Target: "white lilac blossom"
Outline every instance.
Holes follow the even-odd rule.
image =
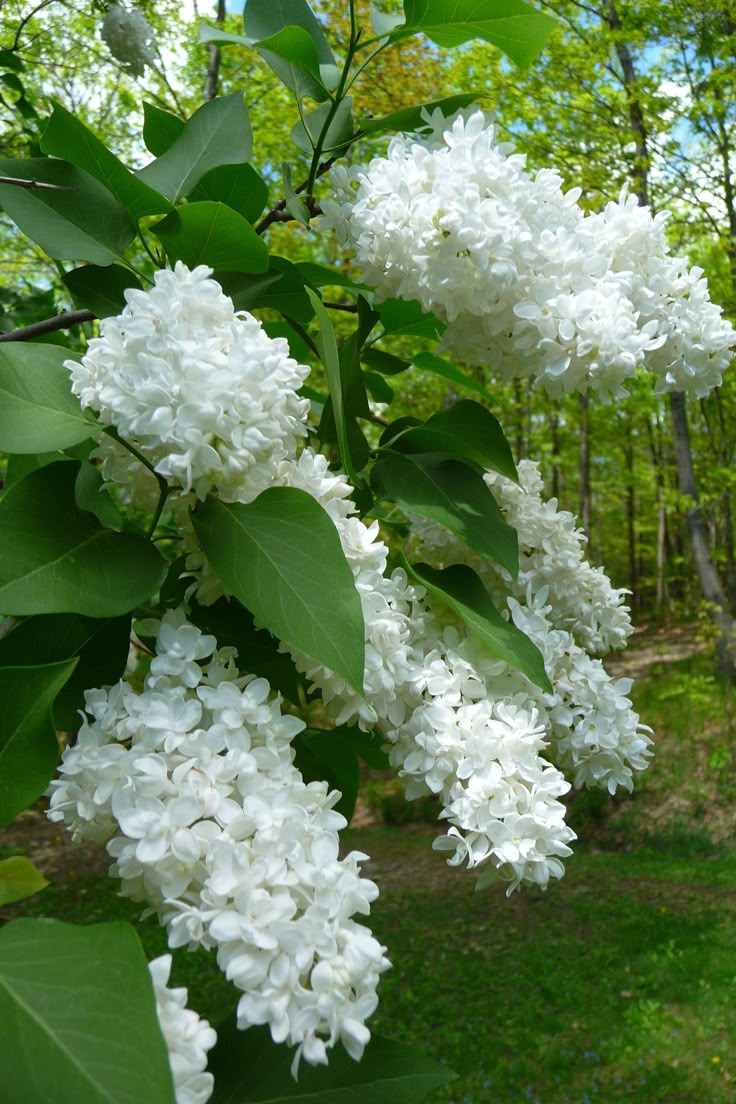
[[[305,420],[309,403],[296,394],[310,370],[290,357],[286,339],[268,337],[260,322],[246,312],[238,312],[204,265],[191,270],[178,261],[173,271],[158,271],[152,289],[126,291],[126,306],[120,316],[105,318],[80,362],[67,361],[73,389],[82,405],[98,412],[103,423],[113,425],[121,437],[135,445],[169,483],[202,499],[213,487],[224,500],[249,502],[270,485],[279,462],[296,454],[297,441],[306,435]],[[108,457],[107,477],[115,478],[113,458]],[[127,464],[124,471],[125,482],[136,479]]]
[[[168,988],[172,959],[171,955],[162,955],[147,964],[153,984],[158,1019],[169,1054],[169,1060],[174,1086],[176,1104],[206,1104],[213,1092],[214,1080],[212,1073],[206,1072],[207,1052],[216,1044],[217,1036],[207,1020],[200,1018],[197,1013],[187,1007],[187,988]]]
[[[322,782],[305,783],[294,764],[293,737],[304,728],[304,722],[283,712],[265,679],[238,675],[233,648],[217,649],[214,637],[203,634],[177,610],[147,629],[156,632],[156,651],[141,694],[122,682],[110,689],[86,692],[86,715],[76,744],[64,750],[58,779],[51,783],[50,819],[65,822],[75,835],[105,840],[124,894],[148,902],[168,929],[169,945],[215,949],[220,968],[241,992],[237,1014],[240,1028],[268,1023],[273,1039],[296,1047],[294,1062],[325,1063],[328,1049],[340,1040],[354,1059],[359,1059],[370,1036],[365,1022],[377,1007],[376,984],[388,964],[383,948],[353,915],[367,915],[379,890],[360,875],[361,852],[339,857],[338,831],[347,825],[334,806],[340,795]]]
[[[377,727],[387,739],[391,761],[405,784],[408,799],[432,792],[439,795],[449,830],[434,846],[454,852],[449,861],[478,868],[480,884],[503,878],[512,890],[524,882],[545,886],[550,877],[560,877],[574,834],[564,821],[564,807],[559,799],[570,789],[567,780],[542,754],[549,741],[523,676],[517,675],[518,700],[511,700],[505,685],[497,695],[489,691],[491,680],[507,669],[505,663],[492,660],[474,639],[443,623],[429,603],[424,589],[410,584],[403,569],[386,574],[388,549],[379,536],[377,523],[366,524],[355,516],[347,482],[327,470],[326,460],[305,450],[297,464],[283,464],[279,479],[308,491],[327,509],[335,523],[362,602],[366,638],[365,698],[361,698],[339,675],[293,651],[294,661],[313,683],[338,722],[355,721],[364,728]]]
[[[499,142],[492,117],[470,108],[447,120],[436,110],[420,138],[399,134],[391,140],[387,154],[364,167],[338,168],[331,173],[334,195],[321,201],[325,228],[334,228],[341,243],[352,248],[364,281],[376,289],[378,298],[396,297],[416,301],[446,324],[442,347],[473,365],[486,365],[503,376],[534,376],[552,396],[591,389],[605,398],[625,396],[626,384],[641,366],[657,374],[657,391],[684,390],[700,397],[719,383],[736,341],[736,334],[711,299],[701,271],[670,255],[664,232],[665,215],[654,216],[625,193],[600,214],[585,215],[578,204],[579,188],[564,193],[559,174],[546,168],[532,175],[509,144]]]
[[[570,514],[541,499],[541,479],[535,464],[520,464],[520,486],[492,474],[487,476],[510,523],[519,529],[521,571],[515,584],[503,571],[477,557],[442,526],[418,524],[424,551],[445,562],[467,562],[479,571],[501,605],[510,588],[509,616],[540,648],[554,692],[546,693],[504,662],[495,660],[476,639],[434,609],[423,588],[411,585],[402,569],[386,574],[387,552],[375,522],[368,525],[355,517],[347,482],[328,470],[325,459],[305,450],[296,464],[284,463],[278,479],[308,491],[331,513],[361,596],[366,632],[365,699],[360,698],[339,675],[292,651],[295,662],[318,689],[337,721],[377,727],[388,740],[390,758],[405,783],[408,799],[432,792],[439,795],[449,831],[435,842],[436,849],[453,851],[450,861],[477,868],[481,885],[500,877],[513,889],[524,882],[546,885],[550,877],[559,877],[574,834],[565,823],[561,799],[570,787],[560,770],[570,771],[577,785],[631,789],[634,771],[646,768],[651,741],[627,697],[631,681],[612,679],[586,649],[599,652],[623,645],[631,629],[621,590],[583,560],[583,537]]]
[[[444,527],[417,518],[413,530],[422,554],[442,563],[466,563],[477,571],[500,605],[507,594],[511,620],[540,648],[554,694],[545,693],[516,673],[507,672],[489,682],[488,689],[493,696],[512,697],[519,693],[519,680],[526,684],[526,694],[544,722],[559,766],[572,774],[576,786],[599,786],[614,792],[620,786],[631,791],[634,772],[645,768],[651,755],[649,729],[642,725],[627,696],[632,680],[610,678],[597,655],[624,646],[632,628],[624,600],[625,590],[612,587],[604,571],[584,561],[585,534],[576,528],[573,514],[558,509],[556,499],[544,500],[538,464],[522,460],[518,466],[519,484],[491,472],[485,478],[509,524],[517,531],[519,542],[519,574],[514,581],[505,570],[479,557]]]
[[[146,66],[153,65],[155,58],[152,47],[155,41],[155,34],[151,26],[141,13],[135,10],[130,11],[118,5],[112,5],[108,8],[100,29],[101,36],[114,56],[128,72],[135,76],[143,76]]]

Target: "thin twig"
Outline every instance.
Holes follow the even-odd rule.
[[[75,325],[96,320],[97,315],[88,310],[65,311],[53,318],[47,319],[13,331],[0,335],[0,342],[28,340],[63,329],[67,329]]]
[[[262,219],[255,228],[255,232],[260,235],[273,223],[280,222],[292,221],[292,216],[286,212],[286,200],[282,199]],[[315,176],[322,177],[335,163],[338,157],[331,157],[321,164]],[[308,181],[304,181],[295,190],[296,195],[302,193],[307,189]],[[321,213],[314,202],[310,208],[310,214],[314,216]]]
[[[5,184],[18,186],[26,189],[39,190],[44,190],[68,192],[75,192],[79,190],[77,186],[62,186],[39,181],[22,179],[4,176],[0,176],[0,184]]]
[[[17,28],[13,44],[10,49],[15,52],[18,49],[21,35],[24,28],[29,21],[43,9],[55,1],[53,0],[42,0],[27,16],[23,18]]]
[[[357,313],[358,309],[356,304],[344,302],[330,302],[324,301],[322,305],[326,308],[346,312]]]

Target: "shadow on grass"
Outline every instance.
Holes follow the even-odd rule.
[[[447,871],[440,857],[428,854],[429,837],[392,828],[351,832],[349,845],[373,856],[368,872],[383,889],[369,923],[388,948],[394,967],[380,982],[381,1001],[372,1025],[382,1034],[412,1043],[459,1072],[461,1078],[426,1104],[611,1104],[615,1103],[722,1104],[733,1097],[730,1076],[736,1081],[736,1060],[729,1047],[736,1034],[736,858],[725,851],[715,862],[684,857],[674,847],[631,853],[575,855],[564,879],[545,894],[529,889],[506,900],[502,886],[475,894],[471,876]],[[52,887],[23,905],[23,913],[88,923],[121,917],[137,922],[141,906],[118,897],[114,881],[82,876],[64,886]],[[175,956],[173,982],[189,986],[191,1004],[215,1023],[233,1010],[237,995],[216,969],[213,956],[199,952]],[[165,951],[164,932],[152,917],[137,926],[149,958]]]

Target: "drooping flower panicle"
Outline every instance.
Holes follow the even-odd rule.
[[[156,653],[140,695],[122,681],[111,689],[87,692],[87,714],[75,745],[63,752],[59,778],[51,783],[50,819],[67,823],[75,835],[105,840],[125,895],[148,902],[167,927],[170,946],[215,948],[219,966],[242,993],[238,1006],[239,1027],[268,1023],[274,1040],[296,1046],[295,1062],[326,1063],[328,1049],[340,1040],[355,1059],[360,1057],[370,1034],[365,1022],[377,1007],[376,983],[388,964],[383,948],[353,916],[368,913],[378,891],[374,883],[360,876],[361,852],[339,857],[338,831],[347,825],[334,806],[340,795],[322,782],[305,783],[294,764],[293,737],[305,727],[302,721],[283,712],[265,680],[237,673],[234,648],[216,649],[216,642],[176,612],[149,629],[156,632]]]

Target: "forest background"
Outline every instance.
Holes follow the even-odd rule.
[[[414,41],[381,56],[357,91],[358,109],[369,103],[376,114],[473,89],[481,104],[497,113],[499,127],[534,167],[556,167],[569,187],[582,187],[582,205],[596,211],[627,185],[656,211],[668,210],[671,248],[707,270],[713,300],[732,318],[736,312],[736,200],[734,196],[734,122],[736,118],[735,7],[729,0],[591,4],[559,0],[541,4],[559,23],[540,59],[527,71],[516,69],[489,45],[478,41],[451,52]],[[552,401],[530,381],[505,383],[479,378],[519,458],[541,459],[548,491],[577,515],[588,536],[591,562],[604,564],[615,585],[629,587],[635,620],[699,614],[705,603],[724,603],[730,616],[736,611],[736,562],[734,555],[736,384],[728,374],[722,386],[698,404],[654,396],[648,380],[633,386],[631,396],[611,407],[577,394]],[[186,118],[203,99],[247,85],[256,148],[263,151],[266,180],[271,163],[274,199],[280,186],[278,171],[291,128],[289,97],[259,56],[198,44],[199,17],[237,32],[241,15],[224,5],[139,4],[158,33],[158,64],[138,80],[124,72],[95,33],[99,15],[90,7],[48,0],[35,9],[7,0],[0,11],[0,42],[22,42],[23,73],[13,64],[2,76],[2,157],[25,155],[33,140],[36,111],[43,115],[54,98],[78,115],[133,164],[142,163],[140,102],[144,100]],[[72,305],[56,270],[2,217],[1,296],[5,331]],[[401,412],[422,413],[462,395],[436,376],[415,369],[390,381]],[[275,227],[274,251],[298,260],[319,260],[310,231],[291,223]],[[347,36],[347,5],[324,1],[323,8]],[[715,562],[717,578],[702,565],[704,555]],[[283,115],[273,112],[281,96]]]
[[[736,562],[734,556],[736,385],[732,373],[702,402],[655,396],[648,378],[634,381],[630,397],[609,406],[576,394],[554,402],[525,382],[503,383],[476,373],[473,390],[412,365],[405,373],[374,379],[376,403],[394,393],[393,413],[426,416],[443,402],[482,395],[506,430],[517,457],[540,459],[548,492],[578,516],[589,538],[590,561],[603,564],[615,585],[629,587],[634,620],[642,626],[685,624],[676,637],[683,663],[665,663],[652,647],[636,703],[658,734],[658,760],[637,799],[595,841],[621,846],[622,855],[582,855],[555,898],[499,904],[446,885],[444,868],[425,876],[417,844],[372,832],[355,844],[373,853],[388,890],[376,926],[417,980],[399,991],[388,977],[376,1028],[424,1046],[463,1074],[459,1086],[436,1099],[472,1102],[662,1100],[691,1104],[729,1100],[733,1016],[736,864],[720,844],[733,825],[734,789],[730,690],[712,678],[716,666],[733,666],[726,652],[693,663],[688,654],[697,637],[706,639],[736,615]],[[713,300],[736,319],[736,209],[733,150],[736,109],[736,6],[728,0],[641,0],[625,3],[539,2],[559,23],[540,59],[527,72],[511,67],[493,48],[476,42],[449,54],[422,41],[383,55],[357,92],[376,114],[473,89],[532,167],[554,166],[590,210],[600,209],[626,185],[657,211],[668,210],[671,248],[707,270]],[[199,44],[199,19],[239,32],[241,14],[221,4],[146,3],[137,5],[157,31],[158,64],[137,79],[122,71],[98,36],[103,7],[47,0],[39,6],[7,0],[0,6],[0,48],[20,45],[21,68],[3,52],[0,157],[32,154],[38,122],[57,100],[80,117],[133,166],[147,160],[140,143],[142,99],[186,119],[205,98],[246,86],[253,130],[274,204],[282,195],[278,167],[286,146],[295,165],[299,155],[290,145],[291,105],[268,69],[254,53]],[[57,271],[1,214],[0,330],[11,331],[75,306]],[[73,893],[61,886],[24,907],[77,920],[100,919],[120,913],[114,890],[72,875]],[[293,260],[335,260],[316,253],[309,231],[293,223],[272,226],[271,250]],[[503,1017],[489,1032],[487,993],[475,989],[479,958],[489,968]],[[608,798],[597,794],[582,797],[574,824],[608,817]],[[447,942],[431,970],[425,953],[440,926]],[[332,26],[347,20],[347,4],[323,1]],[[206,1013],[216,1020],[221,995],[214,981]],[[548,940],[556,940],[556,963],[546,984],[539,981],[549,971]],[[411,867],[418,874],[407,890],[397,872]],[[580,969],[578,941],[584,936],[589,973]],[[160,951],[160,933],[152,926],[145,938]],[[414,357],[421,346],[412,338],[404,353]],[[83,342],[78,327],[62,343]],[[464,1019],[452,1006],[464,1000]],[[281,95],[284,115],[272,110]]]

